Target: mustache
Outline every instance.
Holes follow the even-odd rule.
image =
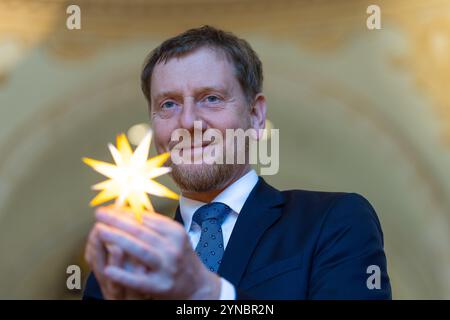
[[[169,150],[170,151],[174,150],[189,149],[199,147],[205,147],[209,145],[211,145],[215,143],[215,139],[214,138],[211,140],[207,140],[209,141],[204,140],[194,141],[170,141],[168,146]]]

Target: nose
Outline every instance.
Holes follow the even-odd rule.
[[[194,99],[191,97],[186,97],[184,100],[184,104],[180,115],[179,122],[179,127],[187,130],[192,133],[194,132],[194,128],[197,129],[201,128],[202,131],[205,130],[205,124],[200,116],[196,107]],[[201,124],[201,126],[198,125]]]

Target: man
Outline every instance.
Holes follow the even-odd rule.
[[[239,164],[172,164],[172,176],[182,192],[175,220],[156,214],[146,215],[141,225],[124,210],[101,208],[96,211],[97,221],[89,236],[86,252],[86,259],[93,271],[88,280],[84,295],[86,299],[356,299],[390,299],[391,292],[383,246],[383,235],[376,213],[367,200],[357,194],[307,191],[299,190],[279,191],[269,185],[252,170],[247,162]],[[246,41],[212,27],[204,26],[187,32],[165,41],[148,56],[142,74],[142,89],[148,101],[157,152],[175,151],[177,143],[170,138],[175,130],[183,129],[193,132],[195,122],[200,122],[201,130],[214,129],[224,134],[227,129],[263,129],[265,124],[266,100],[262,92],[262,65],[258,57]],[[213,146],[214,142],[186,145],[181,151],[199,155]]]

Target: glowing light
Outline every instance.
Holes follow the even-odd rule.
[[[127,135],[129,140],[132,145],[137,146],[142,140],[150,129],[150,126],[146,123],[140,123],[132,126],[131,126],[127,132]]]
[[[117,206],[128,207],[133,211],[138,221],[142,222],[142,216],[145,210],[154,211],[153,207],[147,194],[178,200],[179,196],[175,193],[163,185],[153,180],[155,178],[170,172],[171,168],[162,166],[170,156],[169,152],[147,159],[151,141],[151,131],[148,131],[133,153],[133,151],[124,133],[117,135],[116,146],[108,144],[109,149],[116,164],[113,164],[88,158],[83,158],[84,162],[98,172],[109,178],[109,179],[92,186],[92,189],[100,191],[90,202],[90,206],[96,206],[114,199]]]

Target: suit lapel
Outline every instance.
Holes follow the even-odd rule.
[[[257,184],[250,194],[241,211],[234,227],[223,257],[222,262],[217,273],[237,287],[244,273],[252,254],[264,232],[280,217],[282,211],[277,208],[283,202],[283,198],[280,192],[269,185],[260,177]]]
[[[281,215],[281,211],[278,207],[283,203],[283,197],[281,192],[270,186],[260,177],[258,182],[250,194],[243,207],[239,215],[231,235],[218,271],[218,274],[230,281],[233,285],[238,286],[244,272],[253,252],[257,245],[259,240],[263,234]],[[182,216],[178,205],[174,219],[179,223],[183,224]]]

